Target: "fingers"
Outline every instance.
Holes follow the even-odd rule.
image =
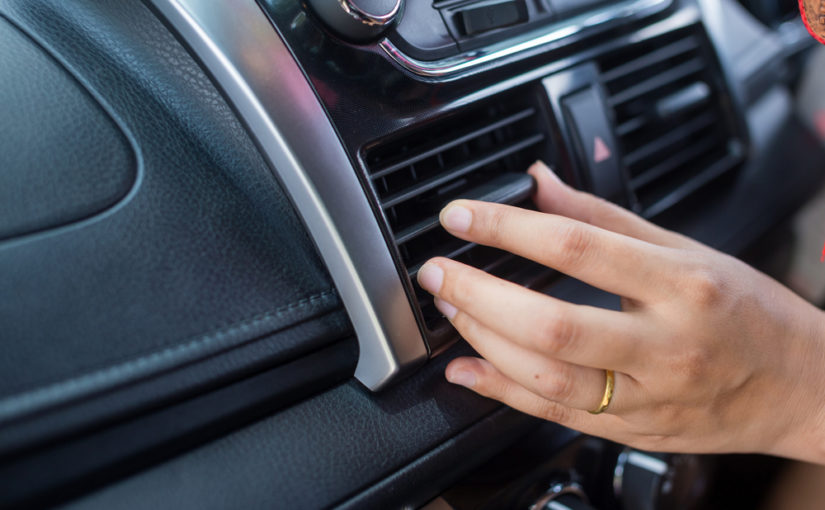
[[[447,259],[437,258],[427,263],[418,273],[421,286],[439,297],[442,308],[446,302],[498,334],[532,352],[582,366],[601,369],[607,368],[627,372],[637,365],[638,351],[645,348],[638,340],[639,334],[645,327],[635,315],[572,304],[529,290],[507,281],[494,277],[475,268]],[[444,308],[445,314],[451,319],[449,308]]]
[[[462,385],[483,396],[497,400],[511,407],[527,414],[558,423],[562,425],[585,433],[613,439],[621,439],[625,434],[627,427],[620,418],[610,414],[610,407],[605,414],[592,415],[585,411],[574,409],[538,396],[505,376],[486,360],[475,358],[457,358],[448,365],[445,375],[450,382]]]
[[[576,409],[585,410],[592,410],[598,407],[603,397],[606,382],[604,370],[584,367],[557,360],[547,356],[537,354],[509,341],[500,335],[487,328],[465,313],[458,312],[451,321],[460,334],[486,359],[503,375],[545,399]],[[610,404],[611,411],[615,412],[632,405],[632,392],[626,389],[620,399],[614,399]]]
[[[538,184],[534,199],[537,206],[543,212],[564,216],[614,232],[659,245],[680,248],[696,247],[696,243],[685,237],[662,228],[647,221],[635,214],[619,206],[591,194],[575,190],[563,182],[543,162],[535,162],[528,171]]]
[[[533,393],[505,376],[488,361],[476,358],[458,358],[450,363],[446,369],[445,376],[452,383],[462,385],[486,397],[498,400],[520,411],[559,423],[572,428],[580,428],[590,415],[585,411],[577,410],[545,399]]]
[[[609,292],[644,302],[650,299],[672,296],[675,290],[668,285],[671,276],[683,262],[676,259],[676,250],[659,246],[564,217],[498,204],[466,200],[458,200],[449,204],[441,213],[441,224],[452,234],[465,240],[499,248],[517,254],[558,270]]]

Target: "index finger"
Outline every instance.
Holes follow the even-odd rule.
[[[467,241],[503,249],[560,271],[609,292],[641,301],[672,295],[673,290],[669,284],[673,271],[678,269],[677,250],[659,246],[565,217],[499,204],[467,200],[458,200],[449,204],[441,213],[441,223],[448,232]]]

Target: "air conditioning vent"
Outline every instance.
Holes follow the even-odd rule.
[[[608,101],[615,113],[616,131],[623,149],[623,163],[628,173],[630,187],[637,200],[637,211],[649,217],[655,216],[735,167],[742,160],[742,144],[736,136],[729,101],[702,32],[693,30],[659,38],[604,55],[598,62],[608,94]]]
[[[461,241],[449,235],[439,226],[438,213],[444,205],[455,198],[472,198],[528,206],[533,184],[532,178],[524,173],[527,167],[537,159],[548,159],[549,144],[545,130],[546,124],[535,96],[528,91],[520,95],[505,97],[463,113],[442,119],[395,139],[366,148],[363,158],[372,188],[397,248],[400,261],[413,283],[417,271],[425,261],[434,256],[447,256],[523,284],[546,272],[544,268],[500,251]],[[414,285],[421,319],[430,333],[428,337],[433,349],[433,337],[446,328],[446,323],[432,304],[432,298]]]

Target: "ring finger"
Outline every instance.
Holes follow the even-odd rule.
[[[605,392],[606,379],[604,370],[579,366],[552,358],[540,355],[511,342],[465,313],[458,311],[450,313],[453,317],[451,321],[460,334],[486,359],[504,375],[536,394],[551,401],[579,410],[594,410],[599,407]],[[616,413],[632,405],[633,382],[629,377],[616,373],[614,396],[605,412]],[[436,305],[444,311],[445,303],[437,299]]]

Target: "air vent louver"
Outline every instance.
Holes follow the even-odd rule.
[[[698,31],[674,34],[635,45],[603,56],[598,62],[608,94],[608,100],[615,112],[616,130],[623,149],[623,163],[628,173],[630,187],[637,200],[637,210],[649,217],[655,216],[734,167],[741,161],[741,143],[735,136],[728,105],[718,73],[713,67],[704,36]]]
[[[445,204],[456,198],[474,198],[526,206],[534,183],[523,171],[535,160],[548,158],[548,143],[536,98],[529,93],[500,99],[456,116],[444,118],[397,139],[366,149],[364,157],[371,185],[398,249],[401,261],[413,283],[417,271],[426,260],[434,256],[445,256],[471,264],[503,277],[524,283],[540,274],[548,274],[545,269],[504,252],[458,240],[445,232],[438,223],[438,213]],[[428,336],[432,348],[439,331],[445,330],[446,323],[434,307],[430,296],[416,287],[416,292],[422,318],[430,332]]]

